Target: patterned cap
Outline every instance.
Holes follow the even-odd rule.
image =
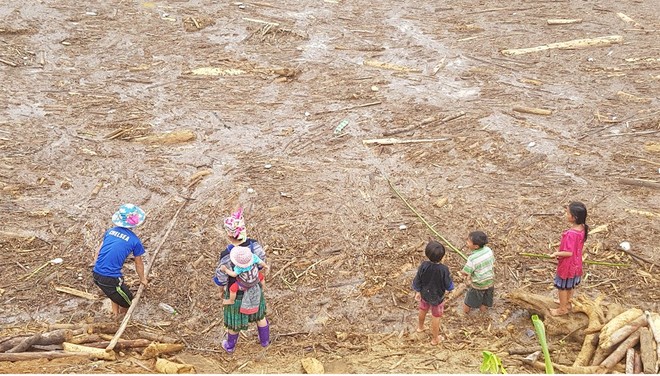
[[[229,232],[231,236],[238,240],[243,241],[247,240],[247,235],[245,222],[243,218],[243,209],[239,208],[236,212],[232,214],[224,220],[224,228]]]
[[[133,204],[123,204],[116,213],[112,216],[112,222],[117,226],[127,228],[133,228],[138,226],[143,223],[146,218],[145,212],[139,207]]]
[[[247,268],[253,264],[253,255],[251,251],[248,247],[234,246],[230,252],[230,259],[233,264],[239,267],[243,268]]]

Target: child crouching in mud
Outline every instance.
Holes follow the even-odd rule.
[[[425,317],[430,309],[431,313],[431,332],[432,336],[431,345],[438,345],[442,338],[439,333],[440,329],[440,319],[444,312],[445,292],[454,290],[454,285],[448,267],[440,262],[445,254],[445,249],[443,245],[436,241],[431,241],[426,245],[425,254],[428,259],[421,263],[412,284],[413,291],[416,291],[415,298],[419,303],[419,310],[417,332],[424,332]]]

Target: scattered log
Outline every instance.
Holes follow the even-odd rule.
[[[548,19],[547,22],[548,25],[563,25],[568,24],[581,23],[583,19]]]
[[[642,372],[642,364],[641,357],[639,353],[640,352],[635,351],[634,366],[633,370],[634,374],[641,374]]]
[[[648,188],[659,189],[660,189],[660,183],[656,181],[652,181],[639,179],[621,178],[620,177],[619,182],[622,184],[635,186]]]
[[[111,360],[112,361],[116,360],[116,353],[112,350],[101,349],[92,347],[84,346],[65,342],[62,344],[65,352],[74,353],[78,353],[85,354],[91,359]]]
[[[636,346],[639,341],[640,337],[640,332],[639,330],[635,332],[619,345],[600,365],[610,371],[626,356],[627,350]]]
[[[573,333],[588,325],[587,317],[581,313],[575,314],[576,313],[560,316],[554,316],[550,315],[549,309],[558,306],[551,297],[541,295],[532,293],[523,289],[518,289],[506,295],[508,299],[518,305],[526,308],[533,314],[537,314],[543,317],[547,332],[551,334],[568,334]]]
[[[587,315],[589,322],[585,332],[587,334],[599,332],[602,328],[605,321],[605,317],[600,304],[603,296],[599,296],[594,302],[582,296],[580,296],[572,301],[574,311],[585,313]]]
[[[541,115],[547,116],[552,114],[552,110],[543,109],[539,108],[534,108],[521,106],[517,106],[512,108],[512,110],[516,112],[532,114]]]
[[[60,344],[72,338],[72,330],[61,329],[59,330],[43,333],[37,333],[25,338],[19,343],[12,348],[6,351],[8,353],[17,353],[24,352],[30,349],[31,346],[36,345],[45,345]]]
[[[155,342],[166,343],[176,343],[180,341],[176,338],[165,335],[163,335],[146,331],[139,331],[138,334],[141,337]]]
[[[645,311],[644,313],[648,323],[649,329],[652,333],[656,343],[656,353],[657,363],[656,367],[657,371],[660,371],[660,314],[656,313],[650,313],[649,311]]]
[[[76,344],[84,344],[88,343],[99,342],[103,340],[98,334],[93,334],[89,335],[87,333],[72,337],[68,342]]]
[[[28,336],[21,336],[17,337],[9,338],[0,343],[0,353],[2,353],[8,350],[13,348],[22,342]]]
[[[574,362],[572,366],[588,366],[591,360],[595,353],[598,346],[598,338],[597,334],[587,334],[584,340],[583,345]]]
[[[611,342],[609,338],[615,332],[626,325],[630,323],[636,319],[641,315],[643,315],[643,311],[637,308],[630,308],[612,319],[606,324],[605,324],[600,332],[599,348],[608,348]]]
[[[648,324],[645,316],[642,314],[636,319],[625,325],[617,330],[604,340],[603,341],[601,336],[601,341],[599,345],[604,348],[608,348],[618,344],[630,336],[634,332],[642,327],[647,326]]]
[[[608,36],[584,39],[579,39],[562,42],[557,42],[539,46],[519,49],[506,49],[501,51],[502,54],[507,55],[518,55],[543,51],[551,49],[574,49],[601,46],[609,46],[609,45],[623,42],[623,37],[616,35]]]
[[[94,294],[89,293],[75,289],[63,286],[56,286],[55,289],[56,291],[61,292],[67,293],[75,296],[94,301],[98,299],[98,296]]]
[[[50,360],[58,358],[78,356],[86,357],[87,354],[80,353],[72,353],[57,351],[45,351],[41,352],[34,352],[12,353],[0,353],[0,361],[5,361],[10,362],[30,360],[41,359],[45,359]]]
[[[643,367],[644,373],[651,374],[656,373],[657,361],[658,361],[657,356],[655,349],[655,342],[653,338],[653,335],[647,327],[643,327],[639,329],[640,333],[640,355]]]
[[[121,339],[116,342],[115,349],[121,350],[124,349],[135,348],[148,347],[152,342],[149,340],[145,339],[125,340]],[[96,342],[86,343],[86,346],[97,348],[105,348],[109,345],[110,341],[100,341]]]
[[[193,366],[188,364],[181,364],[172,362],[165,359],[157,359],[155,366],[156,371],[166,374],[175,374],[190,373],[194,373],[195,371]]]
[[[142,359],[151,359],[156,357],[161,354],[166,354],[180,351],[185,347],[181,344],[170,344],[166,343],[162,344],[152,343],[147,346],[147,347],[142,354]]]

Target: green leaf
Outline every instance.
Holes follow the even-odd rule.
[[[547,342],[546,340],[545,329],[543,321],[539,319],[538,315],[532,315],[532,320],[535,330],[538,339],[543,352],[545,364],[546,374],[554,374],[554,371],[551,359],[550,358]]]
[[[489,351],[482,351],[483,356],[483,360],[480,368],[480,372],[483,373],[499,374],[500,373],[505,374],[507,373],[502,364],[500,359],[496,355]]]

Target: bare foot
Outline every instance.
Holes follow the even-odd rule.
[[[556,299],[552,301],[554,302],[554,303],[558,305],[560,304],[560,301],[557,299]],[[569,300],[568,305],[568,309],[571,310],[572,308],[572,304]]]
[[[558,316],[565,315],[569,313],[569,309],[567,308],[559,308],[557,309],[550,309],[550,314],[553,316]]]
[[[419,328],[419,326],[416,330],[416,332],[421,333],[425,331],[425,329],[423,328]]]

